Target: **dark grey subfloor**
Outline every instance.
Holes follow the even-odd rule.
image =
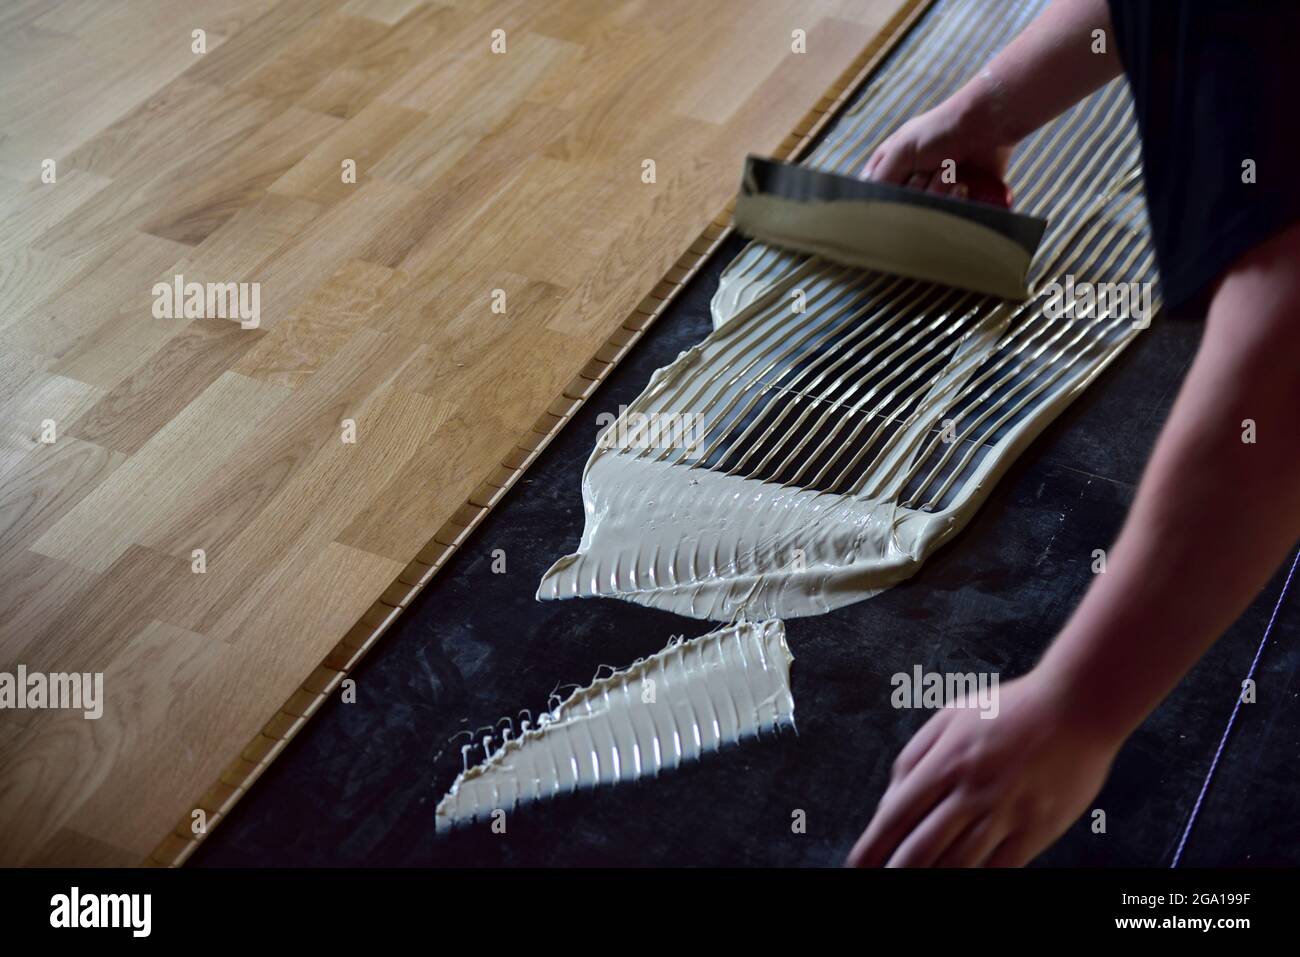
[[[890,707],[890,675],[920,666],[937,671],[997,670],[1006,679],[1029,669],[1086,589],[1093,548],[1107,547],[1119,527],[1142,466],[1196,347],[1199,325],[1160,319],[1019,459],[963,534],[933,557],[913,580],[871,600],[819,617],[787,621],[798,729],[742,744],[660,778],[542,802],[509,815],[505,836],[482,825],[436,836],[433,808],[461,766],[458,748],[444,745],[457,730],[544,705],[557,683],[587,683],[601,664],[620,666],[661,649],[673,634],[702,635],[710,625],[610,599],[538,604],[532,597],[543,570],[577,544],[582,527],[579,477],[597,432],[596,415],[633,400],[652,373],[709,332],[708,303],[718,273],[741,247],[733,240],[570,424],[357,670],[357,703],[328,703],[193,857],[195,865],[680,865],[836,865],[843,859],[883,789],[894,754],[928,715]],[[1125,747],[1096,806],[1107,810],[1109,832],[1098,837],[1081,820],[1040,861],[1052,865],[1167,865],[1282,585],[1283,568],[1244,615]],[[1292,771],[1300,745],[1299,586],[1283,606],[1258,672],[1259,703],[1244,707],[1183,860],[1193,866],[1300,862],[1300,805]],[[807,833],[791,833],[795,809],[806,811]],[[506,573],[491,571],[495,549],[505,551]]]

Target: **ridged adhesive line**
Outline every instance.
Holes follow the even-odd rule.
[[[607,595],[720,621],[815,614],[876,593],[913,573],[927,554],[963,526],[1006,466],[1138,333],[1142,325],[1104,303],[1088,314],[1048,314],[1049,290],[1016,307],[991,298],[836,265],[816,257],[782,257],[754,242],[728,268],[713,303],[716,332],[655,375],[615,428],[622,446],[598,444],[582,480],[587,523],[577,552],[559,560],[542,579],[539,599]],[[1014,158],[1009,175],[1028,207],[1054,216],[1034,269],[1040,279],[1132,284],[1149,292],[1156,274],[1140,192],[1138,144],[1126,86],[1115,80],[1028,140]],[[947,0],[899,52],[902,59],[942,60],[947,90],[928,84],[924,96],[942,97],[965,77],[946,75],[954,62],[973,69],[1042,5],[1036,1],[991,5]],[[828,156],[856,163],[889,128],[888,113],[915,78],[892,67],[844,119],[852,134],[833,133],[807,163],[824,168]],[[692,442],[641,444],[646,422],[693,422]],[[940,23],[945,17],[976,26],[954,52]],[[803,293],[804,309],[790,308],[795,292]]]
[[[788,672],[792,661],[780,620],[732,625],[691,640],[673,643],[658,653],[576,691],[517,736],[504,741],[485,761],[462,772],[436,807],[435,820],[440,831],[525,804],[582,789],[654,776],[715,750],[794,722],[794,704]]]

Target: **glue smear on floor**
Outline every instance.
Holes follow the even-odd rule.
[[[794,704],[789,681],[790,655],[781,621],[734,624],[688,641],[677,641],[654,655],[577,690],[524,733],[503,743],[484,762],[463,772],[436,807],[436,827],[441,831],[477,819],[486,819],[524,803],[603,784],[634,780],[678,766],[707,752],[794,722]]]

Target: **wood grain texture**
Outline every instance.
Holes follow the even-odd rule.
[[[217,821],[566,419],[728,229],[725,212],[745,152],[790,155],[919,6],[917,0],[249,0],[67,0],[59,4],[14,0],[0,14],[0,671],[104,672],[106,704],[99,722],[65,711],[0,711],[0,864],[175,863],[193,846],[192,811]],[[152,287],[179,274],[199,283],[260,283],[261,321],[252,329],[222,318],[156,319]],[[807,53],[791,53],[793,30],[807,31]],[[505,30],[506,52],[491,51],[492,30]],[[192,52],[195,29],[206,31],[206,53]],[[655,182],[641,181],[645,159],[656,163]],[[42,161],[54,160],[55,182],[42,181]],[[355,183],[341,178],[345,159],[356,163]],[[504,290],[506,311],[492,311],[494,290]]]

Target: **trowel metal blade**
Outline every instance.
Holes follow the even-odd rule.
[[[1031,294],[1027,281],[1029,267],[1047,226],[1046,220],[986,204],[813,169],[754,156],[748,156],[733,219],[740,230],[754,238],[852,266],[884,271],[1021,301]]]

